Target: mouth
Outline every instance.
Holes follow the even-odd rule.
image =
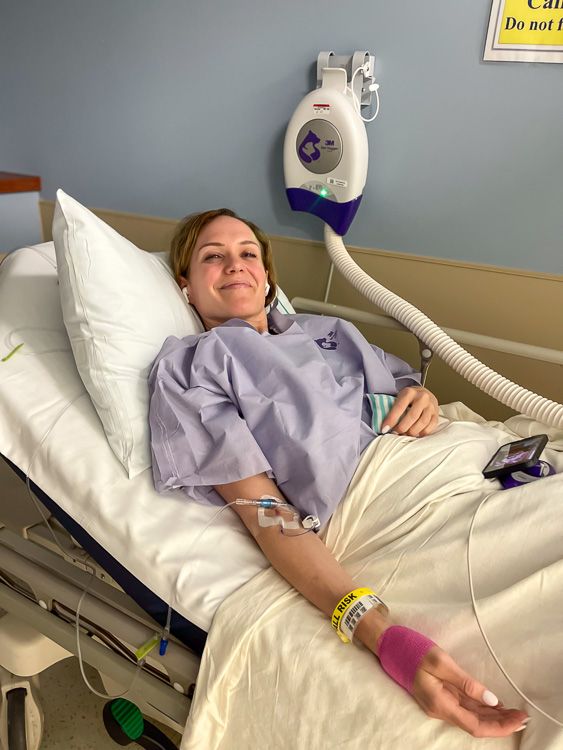
[[[249,284],[245,282],[233,282],[233,283],[222,286],[221,289],[230,289],[247,288],[251,288],[250,284]]]

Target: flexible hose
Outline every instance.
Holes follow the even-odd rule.
[[[324,238],[327,250],[334,264],[345,278],[364,296],[410,330],[434,352],[463,377],[486,393],[502,403],[518,412],[529,416],[549,426],[563,428],[563,405],[545,398],[514,383],[485,365],[464,349],[423,313],[414,306],[381,285],[361,269],[349,255],[340,236],[335,233],[329,225],[325,224]]]

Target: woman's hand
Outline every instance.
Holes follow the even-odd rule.
[[[484,686],[459,667],[453,659],[438,646],[434,646],[423,658],[416,672],[412,693],[414,698],[429,717],[441,719],[464,730],[474,737],[501,737],[509,735],[524,728],[528,715],[523,711],[505,708],[501,703],[492,707],[484,703],[483,697],[487,695],[494,697]]]
[[[396,682],[410,694],[429,717],[439,719],[462,729],[475,737],[503,737],[523,729],[528,717],[524,711],[505,708],[487,688],[461,669],[447,653],[421,633],[405,627],[396,625],[375,610],[370,610],[359,622],[355,635],[378,657],[382,669]]]
[[[415,437],[425,436],[434,432],[438,423],[438,416],[439,406],[436,397],[428,390],[421,386],[409,386],[399,392],[391,409],[383,421],[381,429],[382,433],[391,430],[400,435],[407,435]]]

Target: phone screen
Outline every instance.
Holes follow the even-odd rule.
[[[489,462],[483,471],[484,476],[496,476],[516,469],[516,468],[530,465],[536,461],[545,446],[547,439],[547,435],[539,435],[506,444],[501,447]]]

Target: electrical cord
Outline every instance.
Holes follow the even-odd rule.
[[[365,65],[358,67],[354,72],[350,83],[349,90],[353,99],[355,108],[358,114],[364,123],[370,123],[374,121],[378,115],[380,110],[379,85],[374,81],[369,87],[369,91],[375,92],[376,102],[375,110],[371,117],[367,118],[364,117],[361,112],[361,104],[357,96],[354,91],[354,83],[356,75],[361,71],[365,72]]]

